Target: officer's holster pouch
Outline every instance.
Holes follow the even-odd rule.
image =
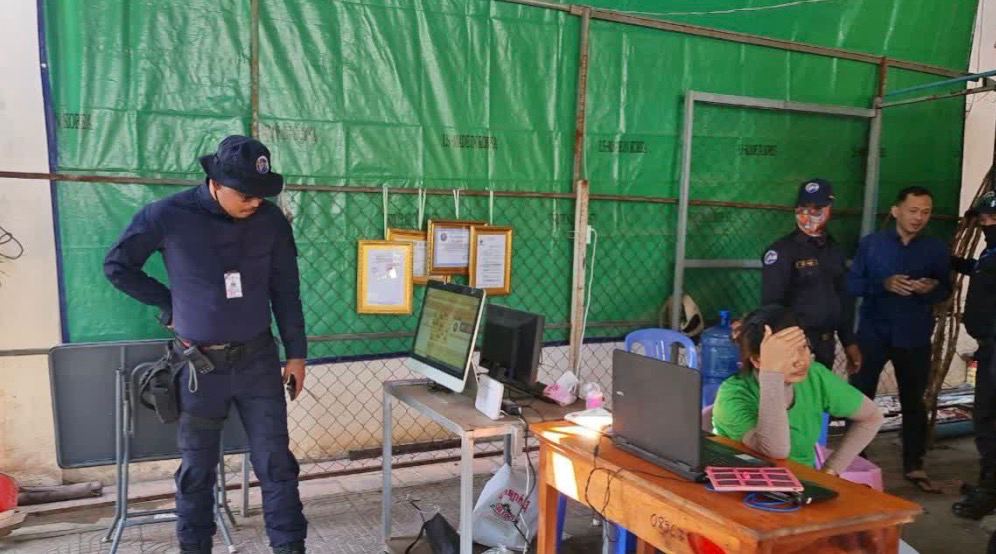
[[[155,412],[158,419],[163,423],[173,423],[179,419],[179,411],[177,377],[187,361],[175,353],[171,347],[162,358],[147,365],[144,370],[139,372],[138,391],[138,397],[141,404]]]

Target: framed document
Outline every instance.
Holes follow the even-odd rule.
[[[470,261],[470,236],[471,228],[476,225],[485,225],[481,221],[430,220],[428,224],[428,246],[427,253],[429,261],[429,273],[433,275],[437,274],[448,275],[467,274]]]
[[[511,285],[512,228],[505,227],[473,226],[471,230],[470,239],[471,246],[470,251],[469,282],[470,287],[485,289],[489,296],[510,295]]]
[[[387,240],[394,241],[411,242],[413,246],[413,263],[412,267],[413,283],[416,285],[425,285],[429,279],[439,280],[444,282],[448,281],[448,277],[444,275],[430,275],[428,271],[428,262],[427,251],[428,247],[427,234],[425,231],[403,229],[389,228],[387,235]]]
[[[413,293],[412,272],[413,247],[411,242],[397,241],[359,240],[358,245],[357,270],[357,312],[368,314],[411,314]]]

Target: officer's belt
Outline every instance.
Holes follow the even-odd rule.
[[[268,329],[267,331],[248,341],[240,343],[200,344],[178,337],[174,342],[175,346],[182,351],[193,343],[215,366],[235,363],[252,355],[261,350],[270,346],[273,342],[273,336]]]

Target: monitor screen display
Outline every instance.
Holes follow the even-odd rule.
[[[483,291],[457,285],[442,285],[431,284],[427,288],[413,346],[412,357],[459,379],[463,379],[474,344],[483,300]]]

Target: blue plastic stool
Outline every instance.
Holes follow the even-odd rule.
[[[644,355],[665,361],[671,361],[671,347],[675,344],[681,345],[685,350],[687,361],[687,366],[699,370],[699,354],[693,341],[682,333],[668,329],[654,328],[635,330],[624,338],[626,351],[633,352],[634,344],[640,344],[644,350]]]

